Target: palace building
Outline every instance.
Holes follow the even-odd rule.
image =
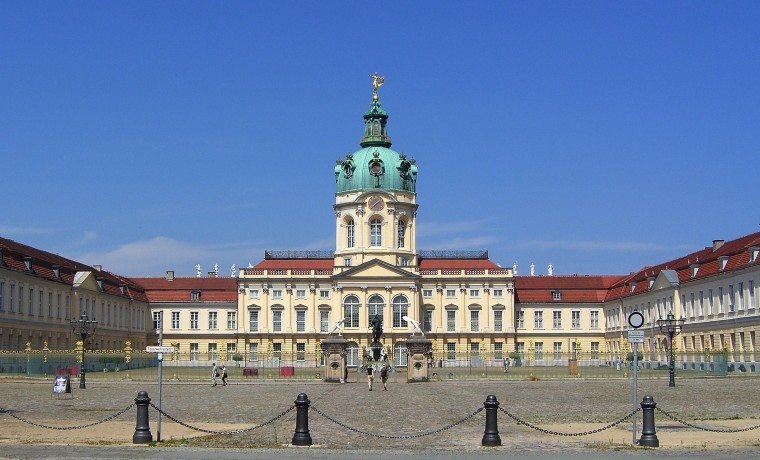
[[[501,267],[489,259],[487,251],[422,250],[417,247],[418,175],[418,161],[394,150],[388,131],[388,113],[383,109],[377,92],[384,80],[375,74],[370,108],[364,113],[359,149],[338,160],[332,168],[335,184],[335,247],[327,251],[266,251],[261,262],[223,278],[215,271],[204,277],[177,277],[169,270],[164,277],[127,278],[0,238],[0,349],[21,351],[25,346],[67,349],[73,346],[69,322],[84,312],[100,321],[93,346],[104,349],[119,349],[130,339],[136,350],[159,341],[154,328],[160,328],[164,344],[172,344],[199,365],[242,355],[246,363],[285,357],[294,365],[314,366],[319,359],[322,340],[335,333],[348,340],[348,366],[358,365],[372,339],[370,321],[377,316],[383,325],[383,345],[396,366],[406,366],[406,344],[416,324],[432,343],[432,357],[438,365],[459,366],[461,357],[498,366],[512,353],[531,366],[559,365],[572,356],[592,366],[629,352],[626,336],[628,315],[637,310],[645,316],[644,360],[666,362],[667,339],[656,323],[670,313],[685,320],[674,345],[683,355],[683,366],[695,368],[703,355],[722,350],[749,372],[760,372],[756,336],[760,323],[758,300],[760,232],[728,241],[715,240],[713,244],[674,260],[649,266],[627,275],[553,275],[519,275],[514,267]]]

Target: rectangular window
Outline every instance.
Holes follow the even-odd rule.
[[[47,315],[49,319],[53,317],[53,292],[49,290],[48,295],[48,311]]]
[[[574,329],[580,329],[581,325],[581,320],[580,318],[581,312],[577,310],[571,312],[571,328]]]
[[[212,330],[216,330],[218,327],[218,312],[214,311],[208,313],[208,329]]]
[[[561,299],[561,291],[553,291],[552,294],[552,299],[555,301],[560,301]]]
[[[329,295],[330,291],[327,289],[323,289],[319,291],[321,300],[322,299],[329,299],[330,296]]]
[[[754,309],[755,307],[755,293],[754,280],[749,280],[748,284],[749,296],[749,309]]]
[[[344,257],[343,260],[343,266],[348,267],[352,266],[351,265],[351,257]]]
[[[23,293],[24,289],[23,290],[23,285],[19,285],[18,288],[18,312],[23,315],[23,297],[24,297]]]
[[[447,360],[455,360],[456,358],[456,343],[448,343],[446,344],[447,348]]]
[[[283,294],[282,289],[273,289],[272,292],[272,296],[275,298],[282,298]]]
[[[525,352],[525,346],[524,342],[517,342],[516,345],[516,351],[522,360],[523,358],[524,360]]]
[[[535,342],[535,346],[534,357],[535,360],[543,360],[543,343],[541,342]]]
[[[197,361],[199,357],[199,344],[197,343],[190,343],[190,361]]]
[[[259,310],[249,310],[249,332],[258,332],[259,330]]]
[[[456,297],[456,290],[454,289],[446,289],[446,296],[447,298],[451,298]]]
[[[329,311],[325,310],[321,310],[320,313],[320,332],[326,333],[329,332]]]
[[[729,312],[734,312],[735,310],[735,302],[734,286],[729,284],[728,289],[729,302],[728,309],[729,307]]]
[[[9,298],[9,311],[11,312],[15,312],[14,296],[15,290],[15,285],[14,283],[10,283],[9,288],[9,293],[10,297]]]
[[[480,311],[478,310],[470,310],[470,320],[471,332],[478,332],[479,330],[479,315]]]
[[[273,343],[273,357],[277,359],[281,359],[282,357],[282,343]]]
[[[454,310],[447,310],[447,332],[455,332],[456,321],[456,311]]]
[[[218,356],[217,344],[215,343],[210,343],[208,344],[208,348],[207,359],[210,361],[216,361]]]
[[[499,298],[503,297],[503,290],[501,289],[493,289],[493,296]]]
[[[560,311],[555,311],[557,310],[553,311],[553,328],[556,329],[561,329],[562,327],[562,312]]]
[[[296,292],[296,297],[301,299],[306,298],[306,290],[304,289],[297,289]]]
[[[708,297],[707,299],[708,303],[708,315],[713,315],[714,311],[713,289],[712,288],[708,290]]]
[[[226,346],[226,359],[227,361],[231,361],[236,351],[236,344],[234,343],[227,343]]]
[[[495,342],[494,345],[494,359],[499,360],[503,359],[504,358],[503,353],[503,343],[501,342]]]
[[[497,332],[501,332],[503,329],[503,310],[495,310],[494,313],[494,331]]]
[[[690,312],[690,316],[693,317],[696,315],[695,300],[695,295],[692,291],[690,294],[690,300],[689,304]]]
[[[301,362],[305,361],[305,356],[306,344],[304,343],[296,343],[296,360]]]
[[[739,282],[737,286],[738,302],[738,309],[739,311],[743,311],[745,307],[744,302],[744,284],[743,282]]]
[[[700,316],[704,316],[704,295],[703,291],[699,291],[698,296],[698,315]]]
[[[162,321],[162,311],[157,311],[153,312],[153,329],[156,330],[161,329],[163,328]]]
[[[43,317],[43,310],[44,296],[44,292],[41,288],[38,294],[38,317]]]
[[[428,309],[423,311],[423,322],[422,326],[423,332],[432,332],[433,311]]]
[[[258,361],[258,343],[249,343],[249,351],[248,349],[249,355],[249,360],[254,361]]]
[[[423,289],[423,297],[428,298],[432,297],[432,289]]]
[[[4,299],[5,287],[5,283],[4,281],[0,281],[0,311],[4,311]]]
[[[480,343],[478,342],[471,342],[470,345],[470,353],[471,357],[476,358],[480,356]]]
[[[171,328],[174,329],[179,329],[180,327],[180,312],[178,311],[172,311],[171,314]]]
[[[516,312],[516,328],[519,329],[524,329],[525,327],[525,312],[521,310]]]
[[[553,346],[554,358],[555,360],[559,360],[562,359],[562,342],[554,342]]]
[[[724,299],[723,288],[722,286],[718,288],[718,313],[721,314],[724,312]]]
[[[599,342],[591,342],[591,359],[599,359]]]
[[[254,298],[259,298],[259,289],[250,289],[249,292],[249,297]]]
[[[284,313],[280,310],[275,310],[272,312],[273,330],[275,332],[281,332],[282,330],[282,313]]]
[[[540,310],[534,312],[534,329],[543,329],[543,312]]]
[[[199,328],[199,312],[197,311],[191,311],[190,314],[190,329],[194,330],[198,330]]]
[[[594,329],[598,329],[599,327],[599,311],[591,311],[590,314],[590,328]]]
[[[191,294],[191,301],[196,301],[200,299],[200,291],[192,291]]]
[[[227,314],[227,329],[229,330],[233,330],[237,328],[236,323],[236,311],[228,311]]]
[[[296,332],[305,332],[306,315],[306,311],[304,310],[299,310],[297,311],[296,312]]]
[[[479,297],[479,289],[470,289],[469,293],[470,297]]]
[[[344,316],[345,320],[344,325],[346,327],[359,327],[359,305],[352,303],[345,303],[344,306]]]
[[[29,317],[33,315],[34,293],[34,288],[29,287],[29,292],[28,313]]]

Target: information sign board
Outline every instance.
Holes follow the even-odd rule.
[[[628,333],[628,339],[629,343],[642,343],[644,342],[645,332],[644,330],[629,330]]]
[[[153,353],[174,353],[175,350],[173,346],[147,346],[146,348],[146,352]]]

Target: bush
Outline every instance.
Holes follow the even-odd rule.
[[[236,353],[232,355],[232,360],[238,362],[242,361],[243,359],[242,355],[240,353]]]

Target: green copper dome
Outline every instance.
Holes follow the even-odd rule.
[[[380,189],[416,192],[416,185],[417,167],[414,159],[408,160],[403,153],[399,153],[391,149],[391,139],[387,134],[386,126],[389,115],[381,107],[375,88],[371,108],[364,115],[365,130],[360,142],[361,149],[352,154],[348,154],[345,159],[338,159],[335,166],[336,188],[336,193],[340,193],[358,190],[369,190]]]

